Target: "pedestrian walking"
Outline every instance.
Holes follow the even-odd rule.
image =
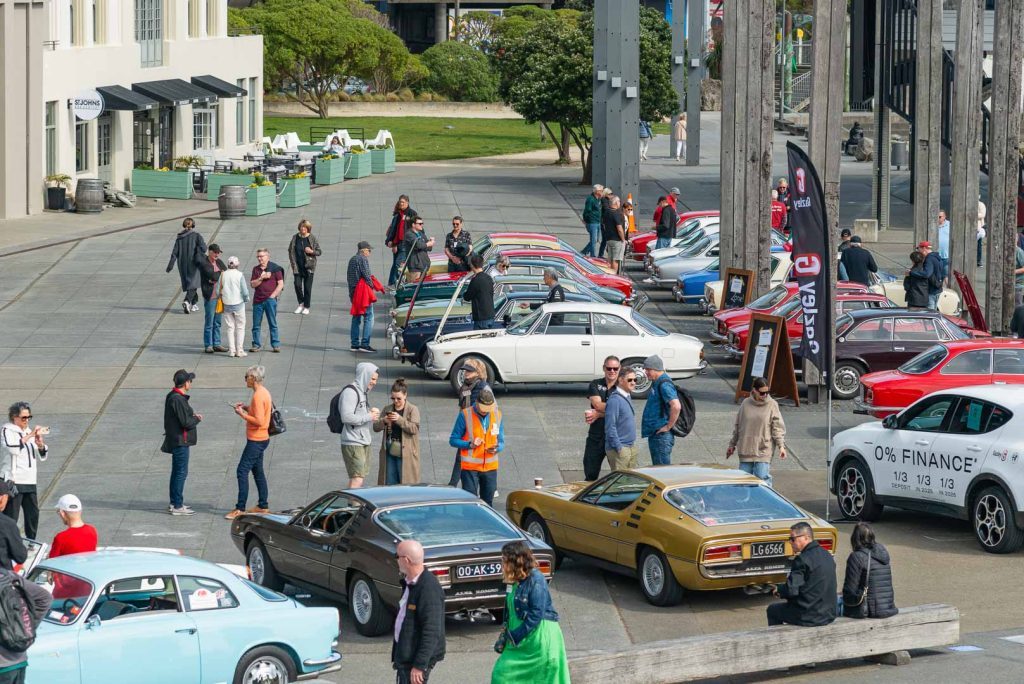
[[[304,219],[299,222],[296,234],[292,236],[288,249],[289,259],[294,281],[294,287],[298,305],[294,312],[296,314],[308,315],[310,311],[312,288],[318,257],[322,255],[322,250],[316,237],[311,233],[312,227],[310,221]]]
[[[624,249],[626,234],[625,217],[621,208],[621,200],[616,196],[612,196],[610,200],[610,209],[604,216],[602,228],[602,235],[607,246],[608,258],[614,271],[618,271],[620,263],[624,255]]]
[[[787,178],[782,177],[777,180],[776,190],[778,194],[778,200],[784,204],[786,211],[786,217],[784,227],[788,228],[791,226],[790,222],[793,210],[793,201]]]
[[[184,504],[184,488],[188,473],[190,454],[190,447],[197,445],[197,426],[202,420],[202,415],[194,412],[191,406],[189,392],[196,375],[180,368],[173,376],[174,388],[165,396],[164,417],[164,440],[160,450],[172,456],[169,489],[169,502],[168,511],[171,515],[182,516],[194,515],[194,510]]]
[[[280,352],[280,339],[277,318],[278,299],[284,288],[284,269],[270,260],[270,253],[268,249],[263,248],[256,251],[258,263],[251,271],[250,283],[254,289],[252,311],[252,345],[249,352],[257,352],[261,350],[261,329],[264,316],[267,320],[271,346],[274,353]]]
[[[653,137],[651,126],[649,122],[642,119],[639,123],[639,143],[640,161],[647,161],[647,153],[650,142]]]
[[[615,390],[609,393],[605,408],[605,451],[609,466],[613,470],[632,468],[637,466],[636,429],[636,418],[630,395],[637,382],[635,371],[631,368],[622,368],[619,373]]]
[[[906,304],[909,309],[924,309],[928,307],[929,288],[928,276],[924,269],[924,258],[920,252],[915,251],[910,254],[911,268],[906,273],[904,280],[904,289],[906,293]]]
[[[23,626],[20,631],[27,631],[26,627],[31,627],[31,634],[35,635],[42,619],[51,610],[54,596],[41,585],[15,574],[8,563],[0,568],[0,584],[6,586],[9,582],[19,588],[28,614],[22,613],[20,619],[28,618],[30,625]],[[25,684],[28,664],[28,654],[30,649],[18,650],[9,647],[4,639],[0,639],[0,684]],[[83,596],[79,596],[80,601],[87,600],[88,592]],[[63,618],[64,613],[58,610]],[[41,649],[37,649],[35,653],[39,653]],[[40,677],[37,681],[44,680]],[[55,573],[64,577],[61,573]]]
[[[950,246],[950,223],[944,210],[939,210],[937,218],[937,249],[938,255],[942,263],[943,270],[941,276],[944,287],[949,276]]]
[[[583,461],[584,479],[591,482],[597,479],[607,451],[605,447],[605,423],[606,407],[609,395],[615,389],[622,364],[617,356],[612,355],[605,358],[603,365],[604,375],[590,382],[587,395],[591,407],[585,411],[585,421],[589,426],[584,449]]]
[[[183,229],[177,234],[166,270],[169,274],[177,262],[182,291],[186,294],[182,305],[185,315],[198,310],[198,291],[201,284],[198,264],[208,250],[204,239],[195,229],[195,221],[190,217],[186,217],[182,224]]]
[[[771,227],[781,232],[787,224],[787,211],[786,206],[783,202],[779,201],[777,190],[772,190],[771,194],[770,215]]]
[[[644,363],[644,371],[652,386],[643,411],[641,425],[641,436],[647,438],[653,465],[671,465],[671,456],[676,435],[671,431],[681,412],[682,404],[673,382],[666,372],[662,358],[657,355],[647,357]]]
[[[218,283],[227,267],[220,258],[222,251],[219,245],[215,243],[211,243],[208,248],[206,256],[199,261],[199,267],[201,275],[201,289],[204,305],[204,331],[203,335],[204,349],[205,353],[224,352],[229,350],[221,345],[222,327],[222,313],[218,312]]]
[[[786,583],[777,585],[772,592],[773,596],[786,600],[769,605],[766,612],[769,626],[786,624],[808,626],[821,626],[833,622],[836,616],[837,596],[836,565],[832,555],[814,540],[812,527],[804,521],[790,526],[790,543],[797,556],[793,562]]]
[[[582,250],[582,254],[586,256],[597,256],[598,242],[600,237],[602,208],[601,204],[604,188],[601,184],[595,184],[585,201],[582,218],[589,237],[588,241]]]
[[[770,471],[770,464],[776,447],[782,460],[786,458],[785,435],[785,426],[777,401],[770,396],[768,384],[764,378],[755,377],[752,382],[751,393],[741,404],[734,423],[734,428],[726,454],[727,460],[738,451],[740,469],[757,477],[772,487],[772,477]]]
[[[942,282],[944,269],[941,259],[938,254],[932,251],[931,243],[927,241],[918,242],[917,250],[924,258],[923,269],[928,282],[928,309],[938,311],[938,300],[943,290]]]
[[[506,543],[502,549],[502,576],[507,586],[503,627],[494,648],[500,655],[492,671],[491,684],[569,684],[570,677],[563,636],[547,583],[528,544],[522,541]]]
[[[39,463],[46,460],[49,450],[43,439],[50,431],[48,427],[42,426],[30,427],[30,422],[33,417],[30,405],[26,402],[16,402],[9,407],[9,422],[0,429],[0,434],[9,456],[3,460],[0,469],[0,479],[15,483],[18,492],[13,494],[2,512],[17,523],[20,513],[24,510],[24,531],[27,538],[35,540],[37,536],[39,516],[37,489]]]
[[[687,134],[687,115],[684,113],[677,118],[673,128],[674,137],[676,141],[675,158],[677,162],[686,156]]]
[[[380,410],[369,405],[368,395],[377,383],[379,376],[378,368],[374,363],[362,362],[356,365],[354,381],[342,389],[339,402],[339,411],[343,426],[340,438],[341,451],[343,460],[349,480],[348,488],[361,488],[368,472],[373,423],[380,419],[381,414]]]
[[[384,433],[379,455],[378,485],[416,484],[420,483],[420,413],[418,408],[408,400],[408,387],[405,378],[397,378],[391,387],[390,396],[391,402],[381,410],[379,416],[373,423],[373,431]]]
[[[357,246],[357,253],[350,258],[347,268],[347,282],[349,295],[352,305],[349,311],[352,317],[350,327],[350,352],[372,353],[376,351],[370,344],[374,318],[373,304],[376,300],[375,291],[383,291],[383,288],[372,274],[368,257],[373,249],[368,241],[360,241]]]
[[[396,555],[400,573],[402,593],[395,621],[391,658],[397,684],[427,684],[431,672],[438,662],[444,659],[446,647],[445,632],[445,595],[436,576],[424,568],[424,549],[419,541],[405,539],[396,546]]]
[[[476,495],[489,506],[493,505],[493,499],[497,486],[499,459],[498,454],[505,448],[504,428],[501,411],[497,406],[492,389],[486,388],[480,391],[472,407],[461,410],[456,419],[449,440],[451,446],[460,450],[461,474],[462,489]]]
[[[678,222],[678,215],[675,210],[668,201],[668,197],[664,196],[658,198],[658,210],[656,213],[655,223],[656,241],[655,248],[658,249],[669,247],[674,236],[675,232],[675,228]]]
[[[472,254],[469,259],[470,268],[473,275],[463,294],[463,300],[471,304],[471,315],[474,330],[488,329],[493,327],[495,317],[494,298],[494,282],[492,277],[483,270],[484,260],[480,254]]]
[[[98,534],[96,528],[83,522],[83,508],[81,500],[73,494],[64,494],[58,501],[55,507],[65,529],[55,535],[49,553],[49,558],[78,553],[93,552],[97,550],[98,540]]]
[[[481,391],[489,388],[487,367],[480,359],[472,358],[463,363],[463,382],[460,387],[459,394],[458,409],[463,410],[470,408],[476,403]],[[449,483],[451,487],[461,487],[461,451],[456,449],[454,464]]]
[[[843,252],[849,248],[851,244],[852,234],[851,230],[847,228],[841,229],[840,237],[841,239],[837,248],[837,254],[839,258],[837,272],[837,280],[841,281],[845,281],[849,278],[846,270],[841,261],[841,256]]]
[[[543,274],[543,282],[549,289],[545,302],[549,303],[566,301],[566,297],[564,289],[558,282],[559,278],[557,272],[549,268],[545,268]]]
[[[468,259],[472,251],[472,241],[470,233],[463,228],[463,218],[457,215],[452,218],[452,230],[446,235],[444,251],[448,259],[447,271],[451,273],[456,272],[466,272],[469,268]]]
[[[224,309],[223,315],[227,328],[228,351],[230,357],[243,357],[247,356],[244,346],[244,335],[246,323],[246,314],[245,305],[251,298],[246,280],[240,269],[240,259],[236,256],[230,256],[227,262],[227,268],[220,278],[219,283],[219,297]]]
[[[246,443],[236,469],[238,496],[234,509],[224,516],[231,520],[244,513],[249,491],[249,475],[252,474],[258,493],[257,505],[250,512],[269,513],[268,486],[264,469],[264,454],[270,442],[269,430],[273,405],[271,394],[265,387],[265,368],[259,364],[248,368],[245,374],[246,386],[253,391],[249,403],[236,402],[234,408],[236,414],[245,422],[246,432]]]
[[[891,559],[886,547],[876,540],[874,532],[868,523],[860,522],[855,525],[851,535],[851,552],[847,559],[842,591],[843,605],[843,616],[857,619],[868,618],[887,618],[897,614],[899,609],[895,606]]]
[[[869,286],[873,283],[871,273],[877,273],[878,267],[870,251],[862,246],[861,236],[854,235],[851,239],[849,248],[843,251],[840,257],[840,262],[845,270],[847,280]]]
[[[976,233],[977,241],[977,260],[976,264],[979,269],[983,267],[983,242],[986,236],[986,230],[985,226],[986,222],[987,210],[986,206],[981,200],[980,194],[979,196],[977,214],[977,229]]]
[[[601,220],[602,224],[600,246],[596,257],[603,258],[606,249],[607,241],[604,231],[604,224],[608,215],[611,211],[611,199],[614,193],[611,188],[605,187],[600,201],[601,205]]]
[[[412,220],[411,230],[407,231],[403,245],[407,254],[407,281],[411,283],[418,282],[430,269],[430,251],[434,244],[434,238],[426,236],[423,218],[418,216]]]
[[[409,230],[414,219],[417,215],[410,205],[408,196],[403,194],[399,197],[393,210],[392,219],[385,237],[385,245],[393,252],[393,260],[389,275],[387,284],[389,288],[395,287],[407,258],[404,242],[406,234]]]

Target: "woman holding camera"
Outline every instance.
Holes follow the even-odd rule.
[[[39,515],[37,492],[38,463],[46,459],[48,450],[43,437],[49,433],[49,427],[37,426],[30,429],[32,414],[30,405],[26,402],[16,402],[9,407],[9,422],[0,429],[0,434],[8,453],[8,459],[0,467],[0,479],[13,482],[17,488],[17,493],[9,498],[7,505],[3,512],[16,522],[20,512],[24,509],[24,531],[27,538],[36,539],[38,527]]]

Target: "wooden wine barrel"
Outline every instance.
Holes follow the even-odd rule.
[[[104,181],[99,179],[86,179],[84,178],[77,181],[75,200],[76,206],[76,211],[80,213],[99,213],[103,211],[104,197]]]
[[[220,189],[220,194],[218,197],[218,204],[220,216],[223,219],[235,218],[244,216],[246,211],[246,186],[240,185],[223,185]]]

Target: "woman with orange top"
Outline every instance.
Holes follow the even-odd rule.
[[[245,376],[246,386],[252,390],[252,396],[249,406],[237,401],[234,407],[235,412],[246,422],[246,443],[236,470],[238,489],[238,498],[235,508],[224,517],[232,520],[244,512],[249,490],[248,479],[252,473],[257,488],[258,496],[257,506],[249,512],[269,513],[268,500],[268,488],[263,466],[264,453],[269,444],[269,427],[272,409],[272,398],[268,390],[264,387],[265,371],[264,366],[256,365],[247,369]]]

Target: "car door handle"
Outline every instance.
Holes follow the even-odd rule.
[[[977,452],[981,452],[982,448],[976,445],[971,445],[966,447],[968,451]]]
[[[175,630],[175,633],[192,635],[197,632],[197,628],[193,627],[185,628]]]
[[[611,521],[610,524],[613,527],[618,527],[619,525],[619,521]]]
[[[895,346],[894,349],[894,351],[898,351],[900,352],[905,351],[905,347],[901,346]]]
[[[926,446],[930,444],[930,441],[922,440],[915,440],[915,445]]]
[[[590,346],[592,342],[588,341],[581,341],[581,346]]]

